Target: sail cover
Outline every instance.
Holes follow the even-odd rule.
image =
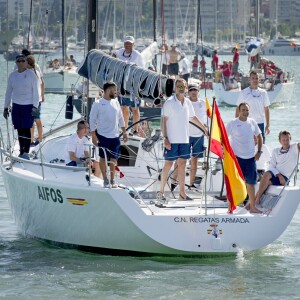
[[[150,100],[154,100],[162,96],[170,97],[172,95],[174,86],[174,79],[168,77],[147,69],[142,68],[134,64],[125,62],[111,56],[99,50],[94,49],[89,51],[81,65],[79,66],[77,71],[79,75],[84,77],[91,81],[102,89],[104,84],[109,81],[113,81],[117,84],[118,92],[122,95],[149,99]]]

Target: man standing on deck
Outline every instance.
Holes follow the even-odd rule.
[[[115,172],[115,167],[117,164],[117,160],[119,156],[120,141],[119,136],[119,126],[121,127],[123,134],[123,138],[124,142],[127,142],[127,136],[124,125],[124,120],[119,102],[115,99],[117,95],[117,85],[113,82],[106,82],[103,86],[103,96],[98,102],[94,102],[90,114],[90,127],[93,145],[97,145],[101,148],[99,149],[100,161],[100,167],[104,182],[104,187],[107,188],[111,187],[116,189],[117,185],[114,180]],[[107,162],[110,161],[110,182],[107,174]]]
[[[171,50],[169,50],[169,62],[168,75],[173,75],[178,76],[179,72],[179,62],[182,58],[182,53],[176,49],[176,44],[172,44],[171,46]]]
[[[189,121],[191,121],[201,128],[202,128],[206,135],[208,135],[207,130],[202,122],[197,117],[190,100],[185,97],[186,87],[186,83],[184,79],[178,78],[175,83],[175,94],[168,99],[164,104],[163,109],[162,126],[164,137],[164,141],[165,149],[164,153],[165,161],[161,176],[161,183],[160,190],[157,194],[157,201],[156,205],[160,206],[168,202],[164,194],[164,189],[168,179],[168,175],[174,161],[177,160],[178,170],[178,178],[180,190],[179,197],[179,201],[194,200],[185,194],[185,175],[186,161],[190,156],[189,133]]]
[[[214,50],[213,53],[211,64],[212,70],[215,77],[215,73],[218,68],[219,62],[219,58],[217,52],[217,50]]]
[[[187,83],[190,76],[190,63],[188,59],[184,53],[182,55],[183,58],[181,62],[181,69],[180,71],[183,79],[184,79]]]
[[[39,87],[40,83],[37,77],[31,70],[27,69],[27,65],[26,56],[22,54],[16,56],[17,70],[11,73],[8,78],[7,87],[5,95],[4,108],[3,116],[6,120],[9,115],[9,109],[12,102],[12,122],[14,127],[17,131],[20,148],[20,153],[19,157],[29,160],[29,154],[31,138],[31,134],[30,130],[33,126],[34,118],[38,114],[39,98]]]
[[[252,119],[248,118],[250,109],[249,104],[245,103],[240,103],[238,107],[239,116],[227,124],[226,130],[228,135],[230,138],[231,145],[240,166],[246,182],[247,191],[249,198],[250,202],[249,207],[251,213],[261,213],[255,206],[255,185],[257,181],[257,177],[256,162],[260,158],[262,151],[261,152],[262,144],[262,137],[261,132],[256,122]],[[255,154],[255,147],[254,136],[258,137],[257,138],[258,144],[257,152]]]
[[[190,172],[190,188],[196,188],[195,183],[196,174],[197,170],[198,158],[203,158],[205,149],[204,144],[204,135],[202,131],[193,125],[189,123],[189,142],[191,149]],[[191,102],[194,108],[195,114],[198,118],[204,125],[207,123],[207,119],[206,104],[205,100],[198,98],[199,88],[197,85],[188,85],[188,95]]]
[[[240,55],[237,47],[234,47],[232,50],[233,55],[233,59],[231,71],[234,76],[235,76],[236,80],[239,80],[239,71],[238,73],[239,65],[239,55]]]
[[[237,101],[237,105],[235,117],[239,117],[239,111],[238,106],[243,102],[249,103],[250,108],[249,117],[256,121],[261,131],[263,139],[263,143],[265,143],[265,134],[270,134],[270,113],[269,109],[270,103],[268,95],[266,91],[258,87],[259,80],[257,71],[250,71],[250,86],[246,88],[241,92]]]
[[[126,36],[124,40],[124,48],[119,49],[116,53],[117,58],[124,61],[128,63],[133,63],[140,67],[144,68],[145,66],[141,53],[134,49],[134,43],[135,41],[133,36]],[[139,122],[140,118],[140,112],[139,107],[141,102],[141,98],[131,96],[130,98],[123,97],[118,95],[118,99],[121,106],[124,119],[125,123],[125,128],[127,128],[129,123],[130,111],[129,107],[131,107],[133,115],[133,123]],[[138,135],[138,125],[135,124],[133,134]]]

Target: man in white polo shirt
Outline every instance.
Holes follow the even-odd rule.
[[[259,80],[257,71],[250,71],[250,86],[246,88],[241,92],[236,105],[237,105],[235,117],[239,117],[239,110],[238,108],[241,103],[244,102],[248,103],[250,107],[249,116],[250,118],[254,119],[257,123],[262,133],[263,143],[265,143],[265,134],[270,134],[270,110],[269,112],[270,101],[268,95],[266,91],[258,87]]]
[[[164,137],[164,141],[165,149],[164,154],[165,160],[165,164],[162,171],[161,185],[160,190],[157,194],[157,206],[161,206],[167,202],[166,198],[164,194],[164,190],[168,177],[169,172],[175,160],[177,160],[178,170],[178,178],[180,191],[179,192],[179,201],[194,200],[185,194],[185,175],[186,161],[190,156],[189,133],[189,121],[191,121],[201,128],[202,128],[206,135],[208,135],[207,130],[202,122],[197,117],[190,100],[184,96],[187,88],[186,81],[180,77],[175,83],[175,94],[168,99],[164,104],[163,109],[162,126]]]
[[[115,167],[117,164],[117,160],[119,156],[120,141],[119,136],[119,126],[122,130],[124,143],[127,141],[127,135],[125,130],[124,121],[120,106],[117,99],[115,99],[117,95],[117,85],[113,82],[106,82],[103,86],[103,96],[98,102],[94,102],[90,114],[90,124],[93,144],[99,146],[100,163],[100,167],[102,174],[105,188],[111,187],[116,189],[117,185],[114,180],[115,172]],[[110,182],[107,175],[107,161],[111,161],[110,168]]]

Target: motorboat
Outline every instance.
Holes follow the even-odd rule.
[[[288,56],[299,56],[300,54],[300,39],[281,37],[283,36],[278,36],[278,37],[271,40],[264,44],[263,49],[263,54],[268,56],[273,55],[277,55],[277,56],[281,55]]]

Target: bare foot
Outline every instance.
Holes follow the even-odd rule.
[[[261,195],[257,194],[255,197],[255,204],[259,204],[260,202]]]
[[[263,212],[261,211],[255,207],[251,209],[250,208],[250,213],[256,213],[260,214]]]
[[[250,204],[248,204],[250,203],[246,204],[244,208],[247,210],[250,210]]]

